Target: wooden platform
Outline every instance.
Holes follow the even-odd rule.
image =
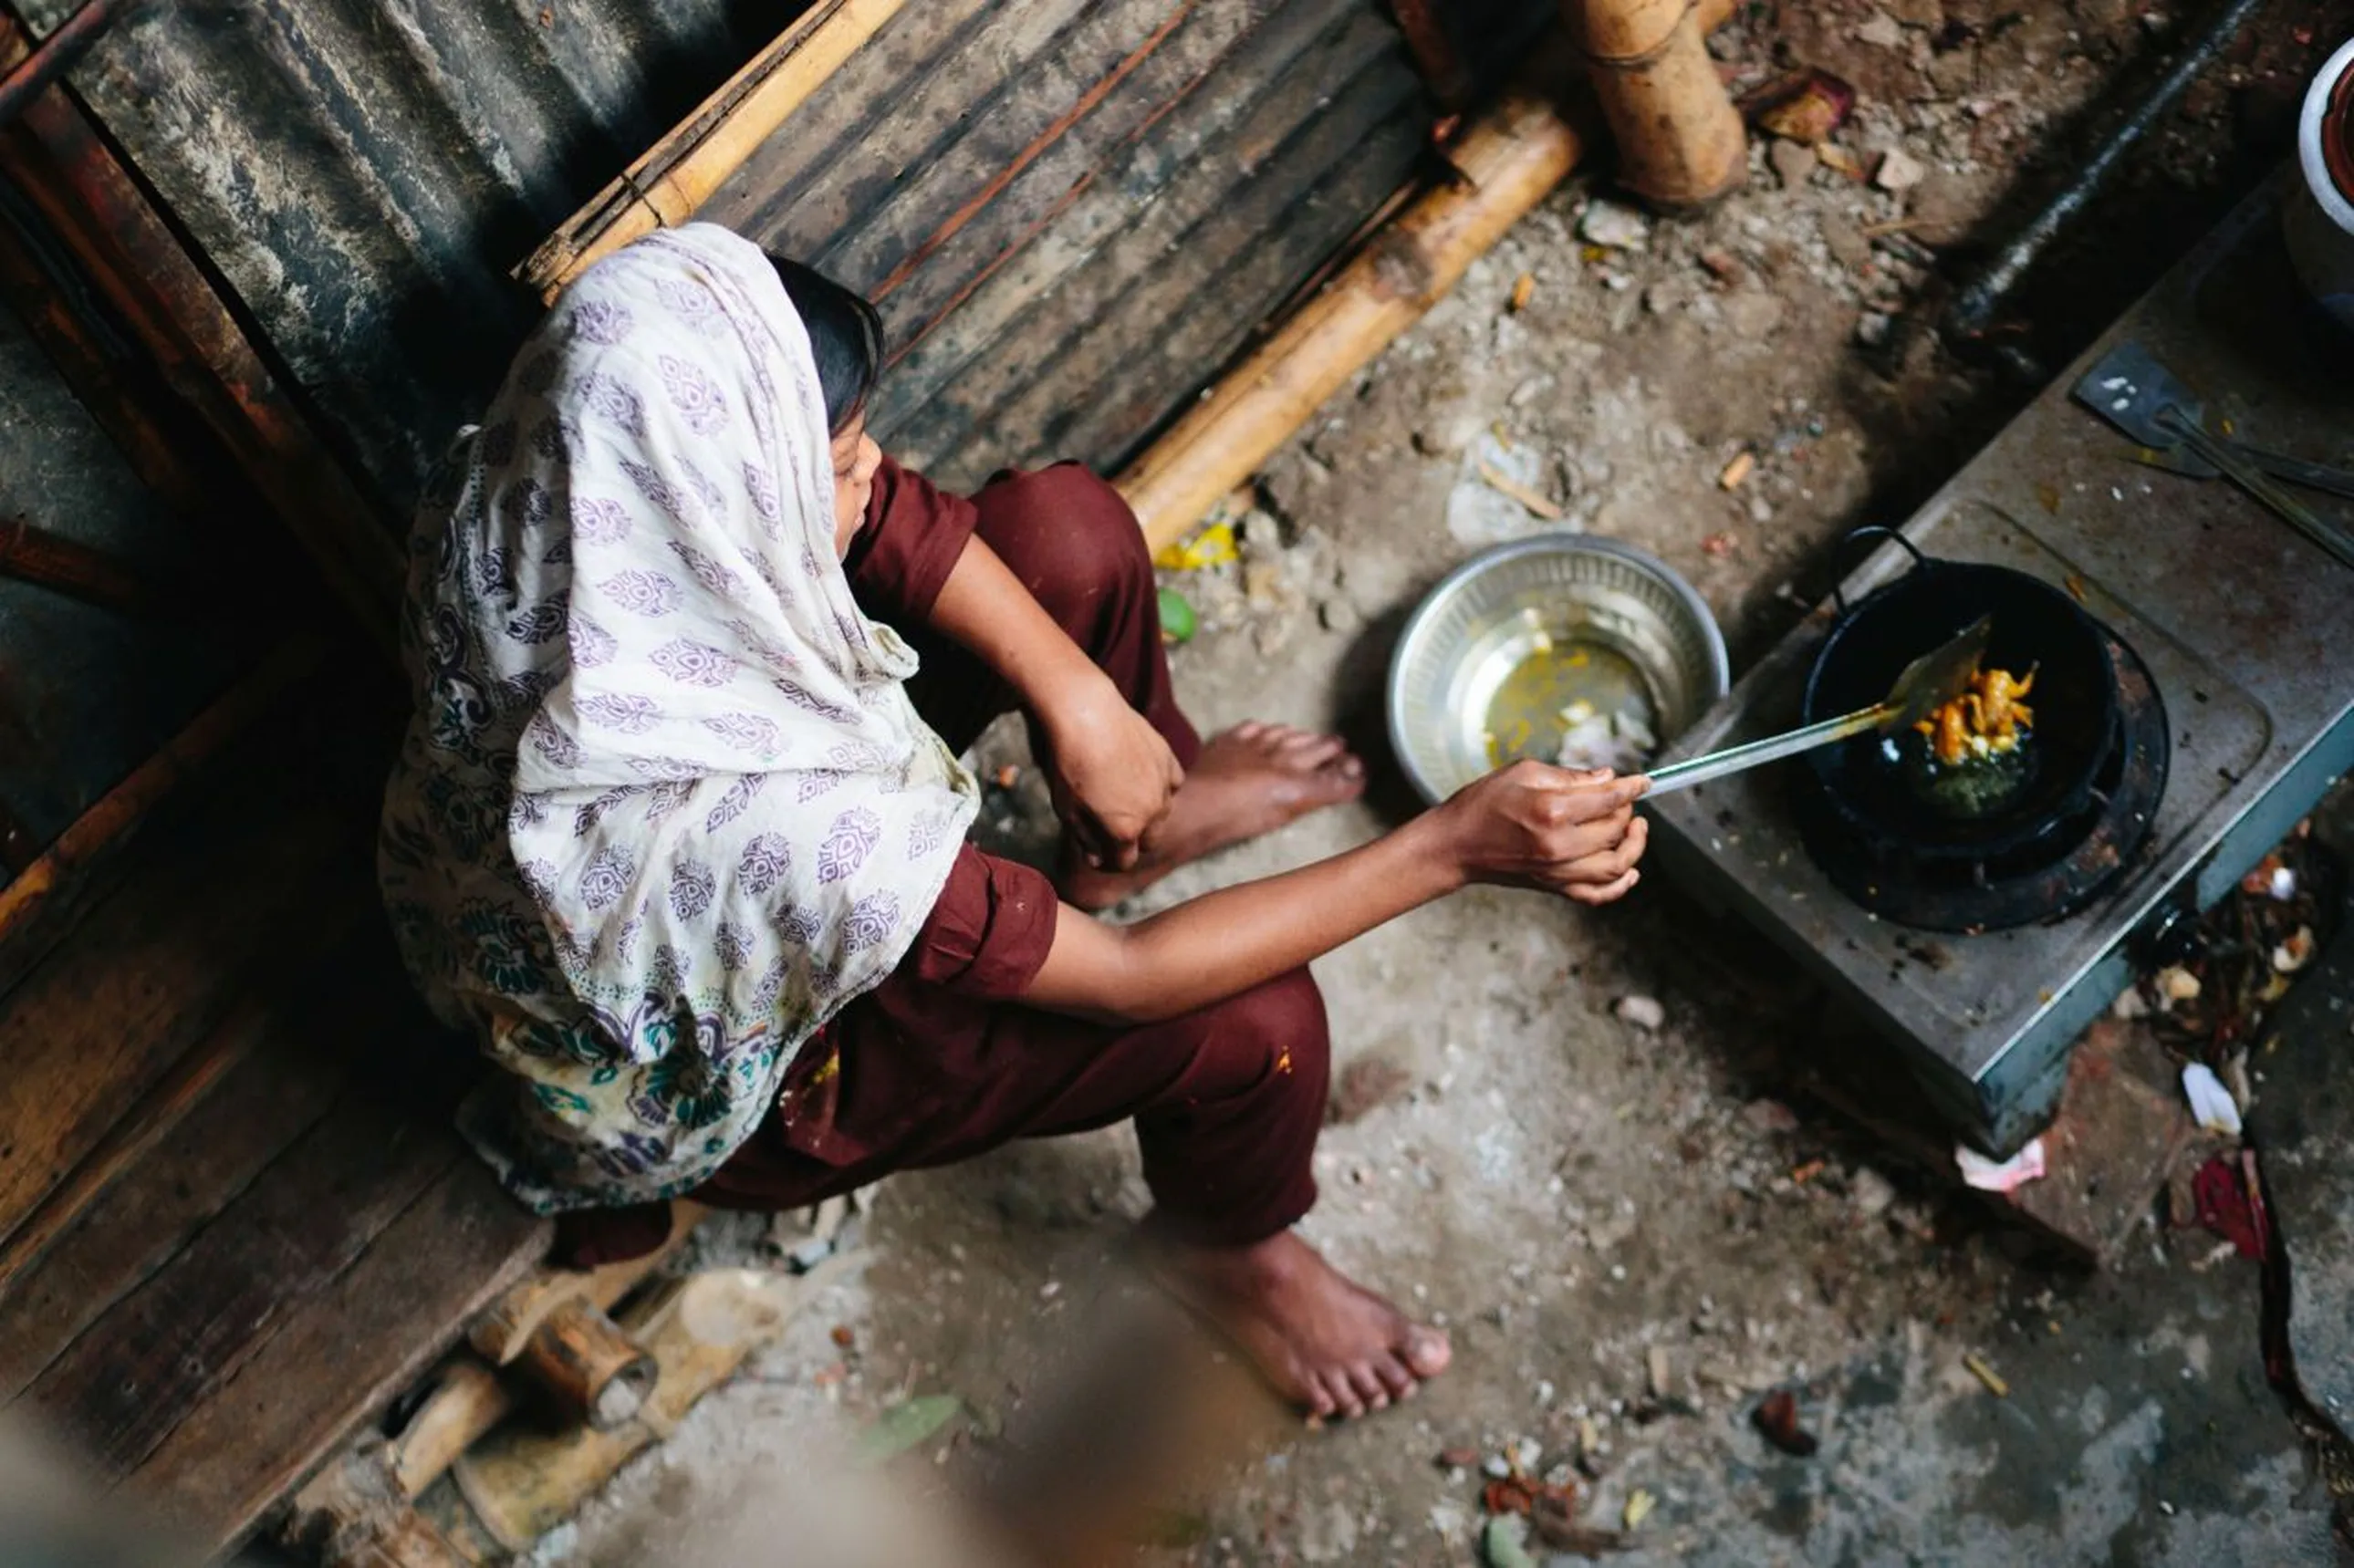
[[[0,1404],[69,1444],[100,1483],[153,1506],[206,1547],[227,1549],[350,1433],[419,1375],[482,1305],[546,1252],[546,1226],[514,1205],[447,1128],[454,1092],[470,1074],[463,1047],[442,1035],[410,995],[376,911],[366,799],[277,755],[288,737],[270,730],[217,773],[207,798],[142,844],[133,865],[0,1000]]]

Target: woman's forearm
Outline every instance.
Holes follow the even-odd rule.
[[[933,603],[931,629],[963,646],[1017,691],[1033,712],[1050,713],[1071,693],[1109,683],[1108,678],[1052,618],[989,546],[977,535],[970,538]]]
[[[1154,1022],[1221,1001],[1288,972],[1464,884],[1460,857],[1444,845],[1438,818],[1429,813],[1379,840],[1293,872],[1204,895],[1125,927],[1104,925],[1066,909],[1046,965],[1023,1000],[1033,1006],[1126,1022]]]

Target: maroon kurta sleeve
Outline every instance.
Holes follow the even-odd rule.
[[[864,524],[854,539],[844,563],[854,590],[866,612],[905,633],[928,623],[936,599],[977,525],[980,515],[971,501],[942,492],[885,454],[875,476]]]
[[[1055,936],[1060,903],[1050,881],[1035,869],[984,853],[969,844],[961,850],[940,896],[897,970],[897,975],[984,1001],[1013,1000],[1025,991],[1045,961]]]

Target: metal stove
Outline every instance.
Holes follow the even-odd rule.
[[[2250,440],[2320,461],[2343,461],[2354,447],[2354,339],[2334,334],[2296,286],[2279,234],[2280,184],[2252,198],[1902,528],[1930,556],[2009,566],[2066,588],[2110,631],[2130,720],[2145,726],[2138,778],[2115,779],[2105,799],[2141,795],[2043,864],[2002,869],[1996,895],[2045,899],[2040,921],[1993,930],[1986,882],[1890,898],[1808,818],[1803,765],[1782,764],[1663,798],[1653,806],[1655,855],[1667,873],[1713,907],[1736,910],[1766,932],[1888,1036],[1958,1130],[1996,1155],[2012,1153],[2052,1113],[2075,1039],[2187,922],[2230,890],[2354,762],[2354,574],[2225,481],[2188,479],[2131,461],[2125,439],[2069,397],[2079,375],[2116,343],[2143,344]],[[1827,605],[1770,653],[1675,747],[1678,758],[1767,736],[1795,724],[1804,682],[1832,612]],[[1851,600],[1906,567],[1902,551],[1883,546],[1842,587]],[[2300,492],[2326,519],[2354,527],[2354,505]]]

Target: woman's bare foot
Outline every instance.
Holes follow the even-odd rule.
[[[1320,1417],[1354,1417],[1384,1408],[1446,1370],[1452,1353],[1444,1334],[1409,1320],[1392,1304],[1341,1275],[1305,1241],[1288,1231],[1247,1247],[1221,1249],[1161,1245],[1153,1252],[1153,1273],[1179,1299],[1211,1321],[1246,1353],[1278,1393]]]
[[[1355,799],[1364,791],[1364,767],[1339,737],[1248,721],[1209,740],[1174,797],[1166,816],[1147,838],[1138,867],[1127,872],[1101,872],[1072,857],[1061,878],[1063,894],[1074,906],[1092,910],[1110,907],[1179,867],[1211,853],[1273,831],[1311,811]]]

